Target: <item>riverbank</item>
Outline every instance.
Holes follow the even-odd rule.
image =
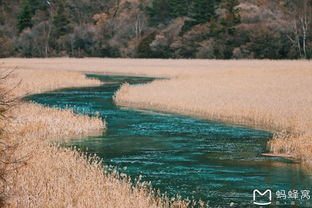
[[[269,68],[258,68],[254,69],[251,61],[249,67],[235,68],[231,67],[215,70],[208,70],[202,73],[198,73],[188,76],[183,76],[168,80],[158,80],[146,85],[140,86],[135,86],[125,85],[116,93],[115,100],[119,105],[138,108],[144,108],[169,112],[221,121],[239,125],[244,125],[267,130],[277,133],[274,137],[268,144],[269,151],[277,156],[282,155],[287,155],[287,158],[295,158],[312,165],[312,133],[311,129],[312,123],[312,109],[310,106],[312,99],[309,92],[312,86],[312,65],[308,66],[305,62],[289,62],[290,66],[285,65],[288,62],[279,62],[281,65],[275,68],[276,62]]]
[[[164,198],[156,198],[145,184],[139,184],[134,188],[128,178],[122,178],[116,173],[104,173],[101,161],[95,157],[88,157],[75,150],[65,149],[51,143],[60,139],[87,136],[101,133],[106,127],[105,123],[100,118],[74,114],[71,110],[52,109],[33,103],[19,102],[12,106],[7,113],[8,119],[4,126],[6,133],[3,140],[7,145],[11,145],[15,149],[7,153],[13,162],[7,167],[10,171],[6,176],[4,199],[5,203],[4,207],[143,207],[158,207],[169,206]],[[89,86],[96,86],[102,83],[98,80],[88,79],[81,73],[73,72],[34,70],[23,70],[13,67],[14,70],[2,85],[13,95],[22,97],[26,95],[70,87]],[[12,69],[8,67],[1,69],[3,75]],[[185,206],[181,202],[181,207]]]
[[[138,108],[145,108],[176,113],[217,120],[269,130],[277,133],[273,140],[269,142],[268,146],[271,153],[298,159],[311,165],[312,143],[311,138],[312,114],[310,104],[312,100],[309,90],[312,86],[311,61],[259,61],[245,60],[239,61],[231,60],[227,61],[205,60],[138,60],[116,59],[80,59],[57,58],[53,59],[3,59],[3,66],[10,67],[16,66],[20,69],[37,71],[44,68],[48,72],[67,71],[74,71],[86,73],[98,73],[142,76],[166,77],[170,80],[158,80],[145,85],[130,86],[125,84],[116,95],[115,100],[118,104]]]
[[[269,130],[278,133],[268,145],[270,152],[277,155],[287,155],[311,164],[312,148],[311,132],[312,120],[310,104],[312,100],[309,90],[312,84],[312,65],[310,61],[305,61],[233,60],[222,61],[214,60],[151,60],[145,59],[141,60],[131,59],[99,59],[93,58],[81,59],[55,58],[53,59],[3,59],[4,65],[9,67],[15,65],[24,69],[37,69],[44,68],[51,71],[62,70],[113,74],[167,77],[171,80],[158,80],[144,86],[132,86],[124,85],[121,90],[117,93],[116,102],[121,105],[165,111],[217,120]]]

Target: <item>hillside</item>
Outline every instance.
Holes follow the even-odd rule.
[[[119,57],[142,58],[184,58],[243,59],[287,59],[312,58],[312,33],[310,29],[312,25],[312,0],[306,0],[293,1],[287,0],[276,1],[262,0],[121,0],[117,1],[113,0],[102,1],[98,0],[0,0],[0,57],[16,56],[21,57],[51,57],[60,56],[83,57]]]

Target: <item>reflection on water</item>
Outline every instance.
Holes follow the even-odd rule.
[[[244,127],[230,126],[217,122],[165,113],[142,110],[134,110],[118,107],[112,102],[112,96],[122,83],[127,82],[137,84],[152,81],[152,78],[91,75],[110,83],[99,87],[69,89],[32,96],[29,98],[39,103],[60,108],[72,108],[78,113],[98,114],[107,121],[108,129],[102,136],[90,138],[86,140],[73,140],[70,145],[75,145],[87,152],[94,153],[103,158],[106,164],[119,167],[121,171],[134,178],[141,176],[143,181],[151,181],[154,187],[171,196],[178,194],[186,198],[208,201],[210,205],[229,205],[231,201],[237,203],[239,207],[251,207],[253,189],[265,190],[270,188],[274,193],[278,190],[307,189],[311,188],[311,178],[301,172],[299,165],[280,158],[272,158],[261,156],[265,149],[267,140],[271,138],[272,134],[264,131],[254,130]],[[281,203],[290,202],[282,199]]]

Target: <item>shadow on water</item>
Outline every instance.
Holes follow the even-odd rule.
[[[225,206],[233,202],[242,206],[251,206],[253,189],[265,190],[272,189],[273,203],[277,201],[276,191],[281,190],[289,191],[295,189],[300,191],[311,187],[311,178],[302,172],[299,165],[280,158],[269,158],[260,155],[266,151],[266,143],[272,137],[272,133],[236,126],[232,126],[217,122],[166,113],[129,109],[116,106],[111,98],[122,83],[139,84],[150,82],[154,78],[140,77],[110,76],[98,75],[88,75],[91,77],[95,77],[109,83],[99,87],[95,87],[68,89],[36,95],[27,98],[43,105],[60,108],[73,108],[75,112],[93,115],[97,113],[108,122],[108,130],[99,137],[94,137],[84,140],[74,140],[68,145],[77,146],[83,151],[94,153],[103,158],[106,164],[118,167],[121,172],[125,173],[133,178],[137,178],[142,175],[142,181],[151,181],[154,188],[160,189],[162,193],[166,193],[172,196],[178,194],[185,198],[208,201],[211,206],[221,205]],[[280,204],[289,204],[291,200],[279,199]],[[296,203],[305,206],[306,201],[297,199]]]

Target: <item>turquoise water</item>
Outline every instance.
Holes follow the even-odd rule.
[[[104,159],[106,165],[112,165],[133,178],[137,178],[142,175],[142,181],[151,181],[153,187],[170,196],[178,194],[185,198],[207,201],[213,208],[217,206],[226,207],[233,201],[238,207],[252,207],[253,193],[254,189],[264,190],[271,189],[273,193],[273,203],[277,200],[274,195],[277,190],[309,189],[311,185],[311,178],[302,172],[299,165],[284,159],[261,156],[261,153],[266,152],[266,143],[272,137],[271,133],[243,127],[227,125],[223,123],[173,114],[142,110],[129,109],[116,106],[112,100],[112,96],[122,83],[127,82],[131,84],[142,84],[153,80],[153,78],[89,75],[110,83],[99,87],[95,87],[68,89],[36,95],[26,98],[45,105],[60,108],[73,108],[75,112],[93,115],[97,113],[106,120],[108,129],[102,136],[79,140],[74,140],[68,145],[77,146],[83,151],[96,154]],[[307,207],[308,200],[296,200],[296,204]],[[289,204],[291,200],[279,200],[281,204]]]

